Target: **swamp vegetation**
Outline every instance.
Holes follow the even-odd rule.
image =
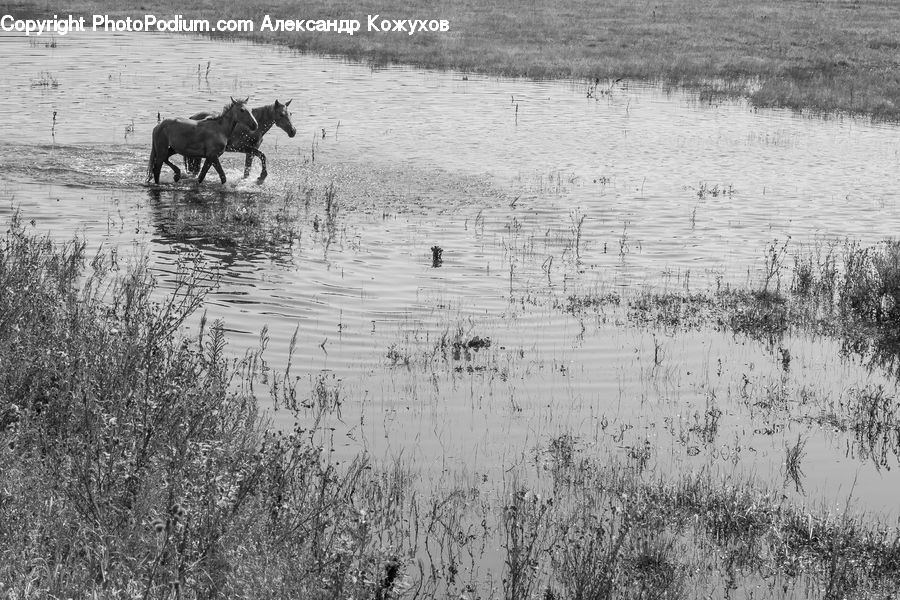
[[[701,471],[673,476],[653,467],[652,449],[622,456],[565,433],[529,451],[498,480],[462,477],[426,493],[415,469],[403,461],[374,465],[363,455],[344,462],[333,457],[326,421],[341,401],[322,380],[304,390],[298,378],[270,371],[265,362],[266,331],[261,334],[259,350],[228,359],[222,324],[201,321],[195,335],[184,336],[183,325],[214,281],[195,265],[183,264],[175,290],[161,302],[145,264],[119,265],[102,253],[86,257],[81,241],[59,244],[33,234],[14,218],[0,246],[0,408],[0,577],[5,597],[238,598],[689,598],[714,596],[827,598],[890,597],[900,582],[900,533],[895,526],[845,510],[809,512],[775,490]],[[796,256],[791,267],[773,244],[770,278],[752,290],[723,289],[703,295],[642,294],[633,298],[572,296],[562,311],[624,311],[634,327],[717,327],[776,344],[787,329],[805,328],[844,340],[847,351],[863,355],[876,367],[896,373],[900,251],[893,241],[867,249],[851,244],[816,255]],[[822,406],[820,416],[868,441],[888,443],[896,453],[900,427],[891,391],[871,391],[832,415]],[[270,429],[259,399],[271,397],[277,412],[290,413],[294,428]],[[786,469],[798,477],[804,450],[799,442],[787,450]],[[716,439],[714,411],[702,433]]]

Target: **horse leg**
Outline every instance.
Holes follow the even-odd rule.
[[[260,184],[266,179],[267,175],[267,163],[265,154],[258,149],[254,149],[253,154],[259,157],[261,162],[261,173],[258,179],[257,178],[257,183]],[[248,160],[251,155],[248,153]]]
[[[159,185],[161,170],[163,162],[160,155],[157,151],[155,145],[155,139],[154,141],[154,149],[151,154],[150,161],[150,172],[153,178],[155,185]]]
[[[166,164],[174,171],[174,181],[177,182],[181,179],[181,170],[168,159],[175,153],[170,150],[164,162]]]
[[[211,159],[207,158],[204,163],[200,171],[199,175],[197,179],[198,184],[203,182],[204,179],[211,165]]]
[[[213,166],[216,170],[219,175],[222,184],[226,183],[226,177],[223,169],[220,163],[218,158],[212,158]]]
[[[253,160],[253,155],[250,151],[246,153],[245,163],[244,178],[250,177],[249,176]]]
[[[169,162],[165,154],[163,153],[157,157],[153,167],[153,171],[154,183],[158,185],[160,180],[162,165]]]

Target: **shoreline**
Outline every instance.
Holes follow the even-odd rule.
[[[574,0],[556,12],[555,5],[533,3],[528,11],[507,1],[485,7],[470,3],[434,6],[412,2],[381,3],[369,0],[357,4],[316,2],[305,7],[302,12],[283,0],[265,8],[272,19],[359,19],[363,27],[354,35],[335,32],[287,32],[203,33],[213,39],[244,39],[319,55],[339,56],[375,67],[400,63],[418,68],[500,76],[606,83],[620,78],[676,86],[714,97],[747,98],[752,106],[867,117],[879,121],[900,121],[900,79],[894,54],[900,45],[900,14],[883,4],[812,6],[797,2],[772,4],[760,0],[736,8],[721,2],[699,7],[689,0],[678,0],[666,6],[639,7],[617,0],[600,7]],[[151,13],[160,18],[180,14],[187,19],[250,19],[259,24],[264,14],[233,4],[202,3],[189,14],[182,14],[179,3],[165,0],[150,7],[137,3],[112,10],[89,0],[66,6],[60,3],[0,3],[0,13],[22,18],[51,18],[54,14],[128,16]],[[390,20],[396,18],[447,20],[450,31],[420,31],[415,34],[367,31],[367,15]]]

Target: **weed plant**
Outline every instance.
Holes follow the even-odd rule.
[[[328,460],[328,450],[316,441],[316,429],[330,401],[313,399],[294,409],[295,426],[286,432],[268,428],[251,385],[261,362],[255,352],[239,360],[226,358],[223,326],[203,323],[193,339],[178,335],[186,319],[200,305],[207,282],[199,269],[183,269],[172,292],[163,300],[145,263],[119,274],[101,254],[87,261],[81,241],[60,246],[29,234],[16,218],[0,244],[0,579],[14,598],[172,598],[371,597],[399,584],[396,565],[390,578],[384,572],[395,551],[383,536],[389,509],[372,514],[367,503],[394,505],[400,492],[389,478],[371,479],[364,459],[339,464]]]
[[[853,241],[818,249],[810,253],[796,253],[792,268],[787,261],[788,244],[771,243],[766,256],[763,277],[757,287],[737,288],[722,286],[710,292],[658,293],[648,289],[624,298],[617,293],[598,295],[571,295],[557,306],[571,313],[614,311],[624,308],[628,321],[641,327],[658,327],[672,331],[712,326],[766,341],[774,348],[777,341],[791,331],[800,330],[836,336],[841,339],[846,352],[861,356],[895,374],[900,376],[900,242],[889,240],[866,248]],[[784,364],[790,364],[789,354],[782,357]],[[790,286],[781,284],[782,279],[791,281]]]

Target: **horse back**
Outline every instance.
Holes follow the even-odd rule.
[[[231,134],[228,139],[227,149],[231,151],[243,152],[258,148],[263,137],[257,132],[252,131],[243,124],[236,124]],[[193,121],[201,121],[217,117],[218,113],[207,111],[199,111],[188,118]]]
[[[164,135],[169,147],[177,153],[200,156],[218,156],[223,152],[227,143],[226,135],[216,127],[214,123],[204,120],[197,120],[182,118],[172,118],[164,120],[157,125],[154,131],[154,136],[157,136],[157,128],[160,136]]]

